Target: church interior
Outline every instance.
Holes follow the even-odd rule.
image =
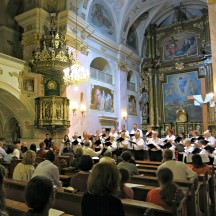
[[[183,216],[216,216],[216,46],[216,0],[1,0],[0,5],[0,171],[0,187],[5,187],[5,195],[0,189],[0,215],[36,215],[33,202],[33,195],[29,195],[37,183],[48,184],[44,179],[33,179],[40,174],[53,170],[58,181],[54,184],[57,188],[54,205],[44,204],[41,216],[65,215],[112,216],[170,215]],[[126,179],[122,184],[123,192],[119,195],[122,207],[117,206],[118,198],[103,203],[93,191],[100,190],[93,184],[96,178],[106,182],[109,196],[114,194],[118,177],[114,175],[117,168],[122,181]],[[85,190],[76,188],[79,181],[83,181],[83,177],[73,176],[85,172]],[[31,167],[25,177],[20,177],[24,168],[18,167],[19,163]],[[104,208],[103,212],[97,206],[92,214],[90,208],[95,205],[96,199]],[[106,169],[110,171],[104,179],[100,173],[106,173]],[[54,195],[50,192],[47,201]],[[197,161],[201,161],[199,166],[194,165]],[[159,193],[154,187],[161,187]],[[6,176],[3,186],[1,179]],[[168,186],[174,190],[167,192]],[[104,189],[102,194],[108,199]],[[1,199],[5,199],[5,204],[1,204]],[[83,196],[79,193],[89,191]],[[86,176],[88,171],[88,185]],[[183,174],[187,176],[182,180]]]

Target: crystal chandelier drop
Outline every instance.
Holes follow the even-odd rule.
[[[63,70],[64,74],[63,79],[65,84],[68,85],[79,84],[85,82],[86,82],[89,80],[90,74],[89,70],[83,67],[80,63],[78,59],[77,42],[77,6],[77,0],[76,0],[75,5],[75,9],[76,19],[75,23],[76,33],[76,43],[75,47],[76,51],[76,55],[75,59],[73,63],[70,67],[66,68]]]
[[[77,84],[84,82],[87,82],[89,78],[89,70],[88,70],[82,66],[78,60],[76,59],[72,66],[67,68],[63,70],[64,72],[64,76],[63,78],[66,85]]]

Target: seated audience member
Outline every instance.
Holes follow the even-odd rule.
[[[211,174],[211,170],[209,166],[203,163],[202,160],[201,156],[198,154],[194,154],[192,157],[192,170],[198,174],[198,175],[207,173],[210,174]]]
[[[181,201],[184,196],[183,192],[179,189],[177,185],[173,183],[173,176],[174,178],[172,171],[168,168],[163,168],[158,171],[157,176],[159,183],[160,186],[161,187],[152,189],[148,192],[146,201],[148,202],[152,202],[153,203],[169,209],[175,211],[177,206],[179,205]]]
[[[15,147],[13,152],[13,156],[17,158],[18,159],[22,158],[21,157],[21,143],[18,141],[15,142]]]
[[[124,209],[122,204],[120,200],[115,196],[117,192],[119,185],[120,177],[119,172],[115,165],[108,163],[99,163],[93,168],[92,172],[89,176],[87,186],[88,192],[84,194],[81,204],[82,216],[124,216]]]
[[[49,178],[42,176],[37,176],[33,178],[28,182],[28,183],[25,190],[25,199],[27,206],[31,209],[24,215],[27,216],[48,216],[49,214],[49,210],[52,206],[54,202],[55,197],[54,195],[54,191],[52,182]]]
[[[134,197],[134,193],[133,189],[130,188],[125,185],[125,183],[127,183],[130,178],[128,171],[125,169],[119,169],[120,174],[121,178],[120,185],[120,198],[126,198],[133,199]]]
[[[3,185],[5,175],[5,171],[3,167],[4,166],[0,166],[0,215],[3,216],[8,216],[7,212],[5,210],[5,199]]]
[[[174,179],[177,180],[192,180],[197,177],[196,173],[194,172],[182,162],[174,160],[172,160],[173,156],[173,152],[171,150],[167,149],[165,149],[163,155],[163,162],[158,168],[159,171],[162,168],[168,168],[172,171]]]
[[[34,169],[34,164],[36,156],[35,152],[31,150],[28,150],[23,156],[22,162],[18,163],[15,168],[13,172],[13,179],[18,180],[25,181],[29,181],[31,178],[34,172],[35,168]]]
[[[57,166],[53,164],[55,157],[54,153],[50,150],[47,153],[46,158],[43,162],[39,163],[34,172],[32,178],[36,176],[43,176],[47,177],[52,180],[53,184],[57,186],[61,186],[61,183],[59,179],[59,170]]]
[[[88,155],[92,157],[97,157],[101,154],[103,149],[99,150],[101,151],[95,152],[90,146],[90,142],[88,141],[84,141],[83,151],[83,155]]]
[[[70,143],[64,143],[63,149],[62,152],[63,155],[68,155],[72,154],[72,149],[70,145]]]
[[[89,171],[91,170],[93,166],[93,162],[91,157],[87,155],[83,155],[81,158],[79,165],[79,169],[80,171],[74,175],[72,177],[70,182],[70,186],[71,186],[77,190],[82,192],[86,192],[87,190],[87,183],[88,177],[90,173]]]
[[[77,147],[74,154],[74,158],[71,163],[71,166],[75,168],[75,169],[79,169],[79,165],[81,158],[83,154],[83,150],[82,147]]]
[[[46,143],[42,142],[39,144],[39,148],[40,148],[37,152],[37,157],[44,158],[46,157],[47,150],[46,152],[45,148],[45,144]]]
[[[0,141],[0,159],[3,159],[7,154],[4,148],[3,147],[3,142]]]
[[[7,163],[11,163],[11,162],[14,156],[13,154],[14,148],[14,146],[10,144],[10,145],[7,146],[7,152],[6,150],[7,154],[8,155],[5,155],[3,160],[5,160],[3,161]]]
[[[128,151],[124,151],[126,152],[123,152],[121,156],[123,160],[124,161],[122,161],[117,165],[118,169],[126,169],[128,172],[130,176],[139,174],[138,170],[135,164],[133,163],[131,163],[132,157],[131,153]]]
[[[102,162],[106,162],[116,164],[115,160],[112,158],[112,152],[108,151],[106,151],[103,156],[104,157],[100,158],[99,162],[102,163]]]
[[[33,143],[31,144],[29,149],[35,152],[36,153],[37,152],[37,148],[36,144]]]

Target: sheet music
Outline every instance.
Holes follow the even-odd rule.
[[[49,216],[60,216],[64,214],[64,212],[56,209],[51,208],[49,211]]]

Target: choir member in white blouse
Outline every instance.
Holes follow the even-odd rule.
[[[136,133],[135,131],[135,135],[134,138],[133,138],[131,143],[134,154],[135,160],[144,160],[144,150],[147,151],[145,150],[149,150],[148,149],[144,141],[140,136],[140,132],[138,130]]]
[[[144,137],[143,136],[142,130],[138,128],[138,124],[136,123],[133,124],[133,128],[130,133],[131,134],[135,134],[136,131],[139,131],[140,133],[140,137]]]
[[[174,134],[174,131],[171,129],[167,129],[167,134],[166,138],[167,142],[174,143],[174,142],[176,138]]]
[[[149,147],[151,143],[154,147],[149,149],[149,156],[151,161],[161,161],[162,159],[162,150],[160,146],[162,143],[161,139],[158,138],[158,132],[156,131],[152,131],[152,138],[149,139],[148,142]]]
[[[216,147],[215,144],[216,139],[215,141],[215,139],[211,134],[209,130],[207,130],[203,133],[205,140],[209,142],[209,145],[213,146],[211,147]]]

